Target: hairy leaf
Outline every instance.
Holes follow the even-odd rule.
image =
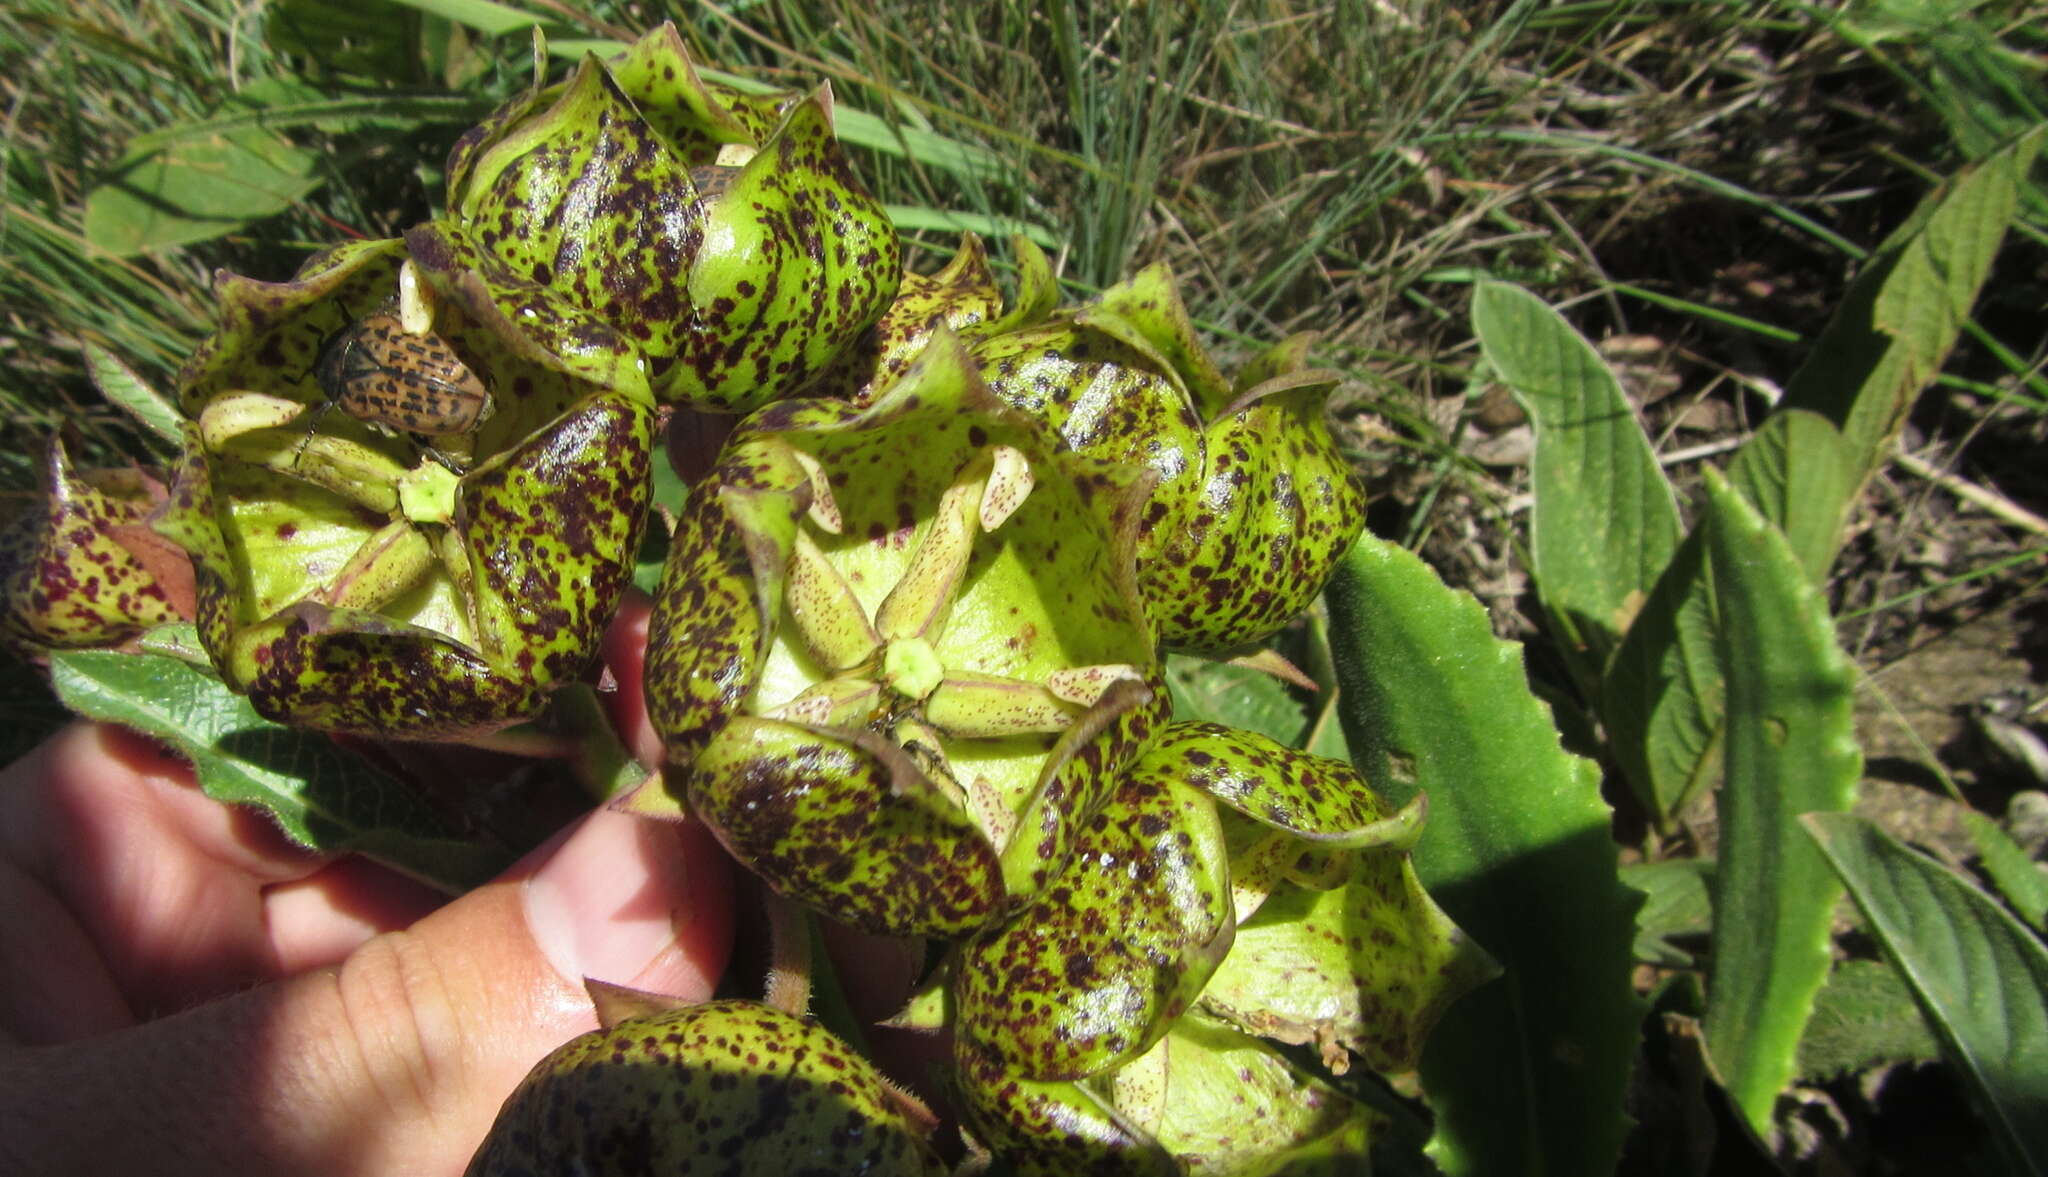
[[[88,341],[84,346],[84,355],[95,386],[112,403],[123,409],[160,439],[175,445],[183,442],[183,421],[172,401],[150,385],[128,365],[111,352]]]
[[[133,149],[87,196],[84,229],[95,248],[120,256],[211,239],[255,220],[282,212],[319,186],[317,154],[294,146],[277,132],[262,125],[166,137],[160,146]],[[273,100],[301,97],[301,86],[285,81],[253,84],[231,98],[213,117],[266,110]]]
[[[1932,1060],[1939,1050],[1902,977],[1883,961],[1853,960],[1837,964],[1816,999],[1814,1010],[1798,1049],[1798,1075],[1823,1080],[1890,1062]]]
[[[1635,952],[1638,961],[1670,967],[1690,967],[1694,956],[1668,943],[1671,936],[1704,934],[1709,930],[1712,914],[1709,890],[1714,864],[1706,859],[1688,858],[1624,866],[1620,873],[1623,882],[1644,892],[1646,899],[1638,918]]]
[[[1602,714],[1613,755],[1643,807],[1661,828],[1668,829],[1674,816],[1717,774],[1720,764],[1724,689],[1714,652],[1714,615],[1711,584],[1704,574],[1703,534],[1695,532],[1680,545],[1610,663],[1601,687]]]
[[[1911,851],[1861,818],[1818,813],[1805,819],[1806,829],[1855,899],[1873,934],[1905,978],[1952,1066],[1959,1072],[2012,1173],[2048,1173],[2048,949],[1988,896],[1935,862]]]
[[[1471,318],[1485,357],[1529,413],[1537,438],[1532,470],[1535,488],[1530,527],[1534,574],[1545,605],[1565,619],[1585,649],[1589,679],[1612,650],[1678,545],[1681,526],[1672,492],[1620,386],[1593,348],[1555,311],[1527,291],[1503,283],[1482,283],[1474,292]]]
[[[1632,914],[1639,898],[1617,880],[1617,857],[1594,765],[1563,752],[1549,712],[1529,692],[1518,647],[1494,638],[1485,612],[1469,595],[1452,592],[1413,554],[1367,535],[1342,563],[1328,593],[1345,731],[1361,773],[1397,804],[1426,789],[1433,807],[1413,860],[1423,884],[1456,924],[1499,961],[1505,975],[1450,1007],[1424,1049],[1420,1075],[1438,1122],[1431,1152],[1447,1174],[1512,1172],[1601,1173],[1614,1168],[1623,1133],[1621,1101],[1640,1014],[1629,985]]]
[[[1281,681],[1266,672],[1238,665],[1181,655],[1169,655],[1166,661],[1166,678],[1173,701],[1173,718],[1177,721],[1206,721],[1253,730],[1288,746],[1298,746],[1308,733],[1309,721],[1301,704]]]
[[[203,791],[218,801],[256,806],[270,815],[284,833],[298,843],[318,850],[359,852],[443,889],[455,892],[483,882],[510,863],[509,855],[469,840],[456,839],[415,795],[319,735],[281,726],[259,717],[246,698],[229,690],[219,679],[175,657],[81,651],[60,653],[52,657],[53,681],[64,704],[88,718],[120,723],[165,741],[191,762]]]
[[[2026,922],[2038,929],[2048,930],[2048,868],[2030,858],[2024,849],[1994,823],[1974,811],[1968,811],[1964,820],[1983,867],[2002,896]]]
[[[1779,411],[1812,411],[1841,432],[1840,447],[1786,447],[1787,438],[1770,427],[1730,465],[1730,478],[1795,544],[1795,551],[1808,576],[1817,582],[1825,576],[1840,542],[1840,523],[1850,502],[1889,455],[1913,399],[1938,372],[1996,256],[2044,132],[2037,130],[1966,169],[1926,198],[1908,221],[1887,239],[1861,273],[1786,392]],[[1847,471],[1832,469],[1846,460]]]
[[[1829,964],[1829,925],[1838,887],[1794,825],[1801,814],[1849,807],[1861,768],[1851,720],[1853,668],[1835,645],[1830,617],[1784,538],[1719,477],[1709,472],[1707,508],[1702,521],[1717,612],[1715,651],[1727,692],[1725,774],[1719,797],[1721,844],[1714,888],[1715,934],[1704,1027],[1709,1050],[1733,1098],[1760,1135],[1768,1132],[1773,1102],[1792,1074],[1799,1038]]]

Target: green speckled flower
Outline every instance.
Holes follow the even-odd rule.
[[[201,640],[225,680],[278,722],[389,738],[440,738],[489,730],[531,715],[549,687],[582,676],[628,576],[646,512],[654,410],[642,379],[628,370],[610,387],[573,372],[499,320],[475,321],[430,274],[412,267],[400,242],[370,242],[318,255],[292,281],[272,284],[224,274],[217,284],[222,325],[180,376],[180,402],[192,422],[160,530],[192,555]],[[333,405],[317,374],[337,332],[374,310],[455,357],[489,392],[490,410],[480,423],[448,437],[403,433]]]
[[[1363,526],[1364,496],[1320,417],[1337,374],[1305,367],[1310,336],[1293,337],[1247,363],[1234,384],[1226,382],[1203,350],[1165,267],[1152,266],[1079,308],[1053,311],[1056,289],[1043,257],[1026,239],[1016,239],[1020,294],[1007,313],[979,242],[969,236],[951,265],[933,278],[909,278],[855,364],[835,374],[834,392],[858,399],[906,365],[934,330],[946,325],[967,339],[989,387],[1010,405],[1045,420],[1076,453],[1147,468],[1157,480],[1145,508],[1138,540],[1139,592],[1163,647],[1218,652],[1262,641],[1307,607]]]
[[[1044,428],[988,396],[956,341],[943,335],[870,407],[825,400],[786,401],[758,412],[731,438],[719,467],[695,489],[678,527],[652,625],[647,675],[650,712],[669,749],[673,793],[645,789],[633,802],[643,812],[672,812],[684,798],[738,856],[783,892],[869,930],[954,937],[981,925],[1060,866],[1073,831],[1065,815],[1093,808],[1122,757],[1163,709],[1152,645],[1131,585],[1130,526],[1137,488],[1126,469],[1060,454]]]
[[[23,657],[36,657],[46,650],[115,645],[154,625],[191,616],[193,575],[184,556],[148,529],[147,519],[166,500],[165,488],[153,477],[135,468],[84,472],[74,470],[61,437],[51,438],[42,467],[43,499],[0,530],[0,641]]]
[[[991,388],[1013,405],[1044,415],[1077,452],[1146,465],[1159,478],[1146,511],[1139,547],[1140,589],[1163,646],[1195,650],[1222,650],[1264,640],[1307,606],[1363,526],[1363,495],[1320,418],[1336,375],[1304,368],[1307,337],[1292,339],[1248,363],[1235,385],[1227,385],[1204,353],[1164,266],[1153,266],[1076,310],[984,338],[975,349]]]
[[[609,384],[620,365],[643,371],[658,399],[704,410],[741,412],[802,391],[860,337],[895,294],[901,270],[897,238],[880,204],[857,182],[833,132],[831,91],[754,98],[700,79],[672,26],[664,25],[606,66],[589,57],[567,83],[536,87],[461,140],[449,161],[449,214],[407,235],[420,264],[443,274],[473,317],[504,316],[573,368]]]
[[[942,1177],[947,1171],[926,1141],[929,1114],[894,1088],[871,1063],[817,1025],[769,1007],[746,1002],[718,1001],[628,1018],[569,1042],[538,1064],[509,1099],[485,1144],[466,1169],[470,1177],[529,1177],[540,1174],[578,1174],[587,1177],[651,1177],[656,1174],[863,1174],[869,1177]]]
[[[1081,816],[1069,864],[1008,921],[969,940],[953,962],[952,1021],[963,1113],[977,1137],[1026,1173],[1235,1172],[1249,1157],[1362,1157],[1372,1115],[1290,1064],[1259,1038],[1317,1043],[1331,1072],[1344,1072],[1353,1051],[1378,1070],[1412,1069],[1427,1030],[1450,1001],[1490,975],[1491,965],[1420,891],[1406,857],[1423,817],[1421,803],[1390,813],[1349,766],[1283,747],[1264,737],[1209,724],[1175,723],[1158,730],[1120,775],[1118,788],[1099,809]],[[1229,1075],[1274,1098],[1249,1105]]]

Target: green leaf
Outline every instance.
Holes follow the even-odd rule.
[[[1794,823],[1801,814],[1849,807],[1861,766],[1852,728],[1853,668],[1836,646],[1826,606],[1805,576],[1787,541],[1711,469],[1702,526],[1716,610],[1715,651],[1726,686],[1725,771],[1718,799],[1721,839],[1714,889],[1715,927],[1704,1028],[1708,1048],[1735,1102],[1760,1136],[1768,1133],[1773,1102],[1794,1073],[1797,1044],[1829,965],[1830,920],[1839,889]]]
[[[1798,1075],[1822,1081],[1892,1062],[1929,1061],[1937,1057],[1938,1046],[1914,1002],[1912,993],[1896,970],[1883,961],[1853,960],[1837,964],[1816,999],[1814,1010],[1798,1049]]]
[[[132,152],[87,195],[85,234],[95,248],[119,256],[215,238],[253,221],[283,211],[319,186],[314,153],[296,148],[272,130],[244,129],[181,138],[160,150]]]
[[[1950,1063],[1961,1076],[2012,1173],[2048,1173],[2048,950],[1993,900],[1939,864],[1913,852],[1867,822],[1849,815],[1817,814],[1805,819],[1806,829],[1851,894],[1873,934],[1907,982]]]
[[[88,341],[84,346],[84,356],[94,384],[109,401],[123,409],[160,439],[176,445],[183,443],[183,418],[171,401],[149,385],[131,368],[111,352]]]
[[[1768,417],[1733,459],[1727,476],[1765,517],[1775,523],[1791,544],[1814,584],[1823,584],[1864,478],[1868,476],[1863,457],[1829,418],[1811,410],[1787,407]]]
[[[307,127],[333,131],[349,131],[371,126],[411,127],[424,123],[467,123],[489,114],[494,104],[487,98],[464,95],[405,94],[335,97],[306,86],[301,92],[255,109],[236,109],[135,136],[128,146],[131,153],[154,152],[195,143],[202,144],[236,132]]]
[[[1020,233],[1044,248],[1057,251],[1065,244],[1055,231],[1035,223],[1004,217],[922,206],[884,205],[884,211],[901,232],[931,231],[955,234],[971,232],[987,238],[1000,239]],[[877,145],[845,130],[842,111],[840,137],[844,141],[872,147]]]
[[[1529,413],[1535,433],[1534,496],[1530,525],[1533,571],[1545,606],[1563,618],[1585,650],[1584,677],[1590,680],[1619,640],[1678,545],[1682,530],[1672,491],[1618,383],[1593,348],[1545,303],[1520,287],[1485,281],[1473,292],[1472,321],[1487,361]]]
[[[1779,410],[1817,413],[1840,432],[1842,451],[1831,445],[1812,452],[1785,444],[1798,439],[1765,432],[1765,442],[1745,447],[1730,466],[1729,478],[1793,541],[1801,564],[1816,583],[1824,577],[1839,544],[1841,520],[1867,480],[1889,456],[1912,401],[1939,370],[1997,254],[2046,129],[2038,129],[1960,173],[1928,197],[1872,257],[1787,389]],[[1809,460],[1823,465],[1819,472],[1800,469]],[[1846,477],[1830,468],[1846,459]]]
[[[356,851],[452,893],[487,881],[511,862],[503,852],[454,837],[417,796],[319,735],[277,725],[259,717],[244,697],[229,690],[219,679],[175,657],[79,651],[52,655],[53,682],[63,703],[88,718],[122,724],[168,742],[190,761],[206,795],[222,802],[260,807],[297,843],[322,851]]]
[[[303,56],[323,73],[346,73],[383,82],[416,80],[421,65],[418,50],[420,17],[395,0],[271,0],[264,9],[266,39],[272,52]]]
[[[500,36],[540,25],[556,28],[557,22],[548,17],[488,0],[398,0],[406,6],[469,27],[490,36]]]
[[[1238,665],[1182,655],[1169,655],[1166,661],[1166,675],[1173,701],[1174,721],[1207,721],[1255,731],[1292,748],[1300,745],[1310,726],[1302,705],[1279,679],[1265,672]]]
[[[1623,866],[1619,874],[1624,884],[1644,892],[1646,899],[1638,918],[1634,953],[1638,961],[1674,968],[1691,967],[1693,956],[1667,943],[1672,936],[1704,934],[1710,930],[1712,911],[1709,889],[1714,867],[1710,860],[1687,858]]]
[[[1642,805],[1661,830],[1669,831],[1675,816],[1719,773],[1724,710],[1722,680],[1714,649],[1712,586],[1704,574],[1704,535],[1695,531],[1679,547],[1612,660],[1601,685],[1601,708],[1612,754]]]
[[[1396,805],[1426,788],[1432,810],[1412,859],[1425,887],[1457,925],[1498,961],[1506,974],[1450,1007],[1425,1048],[1420,1075],[1438,1120],[1431,1152],[1447,1174],[1521,1172],[1606,1173],[1616,1164],[1623,1132],[1622,1099],[1640,1014],[1630,986],[1632,915],[1639,898],[1617,881],[1617,856],[1595,766],[1564,752],[1548,712],[1530,693],[1518,647],[1494,637],[1485,610],[1467,594],[1451,592],[1415,555],[1367,535],[1341,563],[1328,593],[1345,731],[1360,771]]]
[[[2048,930],[2048,868],[2036,862],[2008,835],[1989,819],[1973,810],[1964,814],[1965,824],[1985,871],[2006,900],[2026,922],[2037,928]]]

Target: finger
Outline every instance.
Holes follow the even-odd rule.
[[[373,938],[339,967],[254,990],[123,1033],[27,1054],[0,1065],[0,1105],[13,1101],[11,1123],[33,1125],[24,1172],[149,1171],[154,1173],[459,1174],[508,1093],[540,1056],[596,1021],[580,983],[583,976],[700,999],[709,995],[723,966],[731,932],[730,884],[724,859],[702,828],[599,812],[502,879],[446,906],[408,930]]]
[[[218,804],[200,793],[185,765],[135,734],[108,725],[80,724],[67,729],[6,771],[0,790],[0,859],[10,867],[0,879],[0,908],[19,908],[16,918],[0,922],[0,950],[16,988],[0,1015],[17,1035],[29,1041],[51,1041],[104,1031],[279,974],[266,925],[263,890],[272,883],[305,876],[321,868],[322,859],[292,845],[258,814]],[[57,997],[77,985],[79,1001]]]
[[[374,935],[409,927],[446,901],[446,897],[409,878],[364,859],[352,856],[338,859],[306,878],[271,885],[263,891],[264,914],[272,954],[280,976],[339,964]]]
[[[648,718],[643,678],[646,648],[653,605],[648,594],[629,588],[603,640],[601,655],[617,686],[607,697],[609,714],[621,738],[642,765],[660,765],[663,754],[661,741]]]

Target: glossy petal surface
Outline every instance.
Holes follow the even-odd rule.
[[[408,236],[416,255],[458,287],[473,314],[516,323],[571,370],[600,383],[618,383],[630,372],[647,381],[657,398],[711,411],[742,411],[800,392],[860,339],[896,293],[902,265],[893,225],[853,173],[832,129],[830,89],[810,95],[749,96],[702,80],[673,27],[663,25],[608,65],[587,58],[567,83],[530,90],[459,145],[451,161],[450,217]]]
[[[583,1174],[589,1177],[652,1177],[656,1174],[868,1174],[874,1177],[941,1177],[945,1172],[878,1070],[841,1041],[814,1025],[765,1006],[725,1000],[629,1019],[572,1040],[542,1061],[507,1101],[496,1126],[466,1171],[472,1177],[523,1177],[534,1174]]]
[[[1307,606],[1363,524],[1363,496],[1320,418],[1335,381],[1334,375],[1304,370],[1305,336],[1276,347],[1249,364],[1236,390],[1226,385],[1207,356],[1164,268],[1151,267],[1076,310],[986,333],[974,345],[988,383],[1009,403],[1048,422],[1075,451],[1148,468],[1155,480],[1139,537],[1140,591],[1163,646],[1215,651],[1263,640]]]
[[[1142,762],[1125,772],[1115,793],[1089,815],[1071,815],[1080,830],[1067,866],[1002,929],[970,942],[962,955],[955,990],[960,1038],[1013,1072],[1036,1079],[1082,1079],[1143,1053],[1193,999],[1230,946],[1233,921],[1222,832],[1211,799]]]
[[[1085,1084],[1062,1081],[1041,1081],[1022,1078],[960,1039],[954,1060],[962,1087],[961,1115],[980,1141],[1001,1156],[1023,1177],[1168,1177],[1179,1170],[1174,1160],[1156,1141]]]
[[[994,850],[973,818],[905,753],[886,739],[864,734],[847,736],[780,721],[738,716],[723,727],[688,769],[686,788],[698,816],[716,830],[731,852],[788,895],[873,932],[957,937],[988,921],[1005,896]]]
[[[1337,450],[1320,417],[1333,381],[1294,385],[1285,377],[1274,380],[1247,406],[1210,423],[1204,431],[1201,480],[1188,488],[1189,505],[1179,527],[1163,536],[1145,579],[1154,616],[1172,644],[1193,649],[1224,649],[1269,635],[1307,607],[1363,527],[1364,497],[1347,462]]]

